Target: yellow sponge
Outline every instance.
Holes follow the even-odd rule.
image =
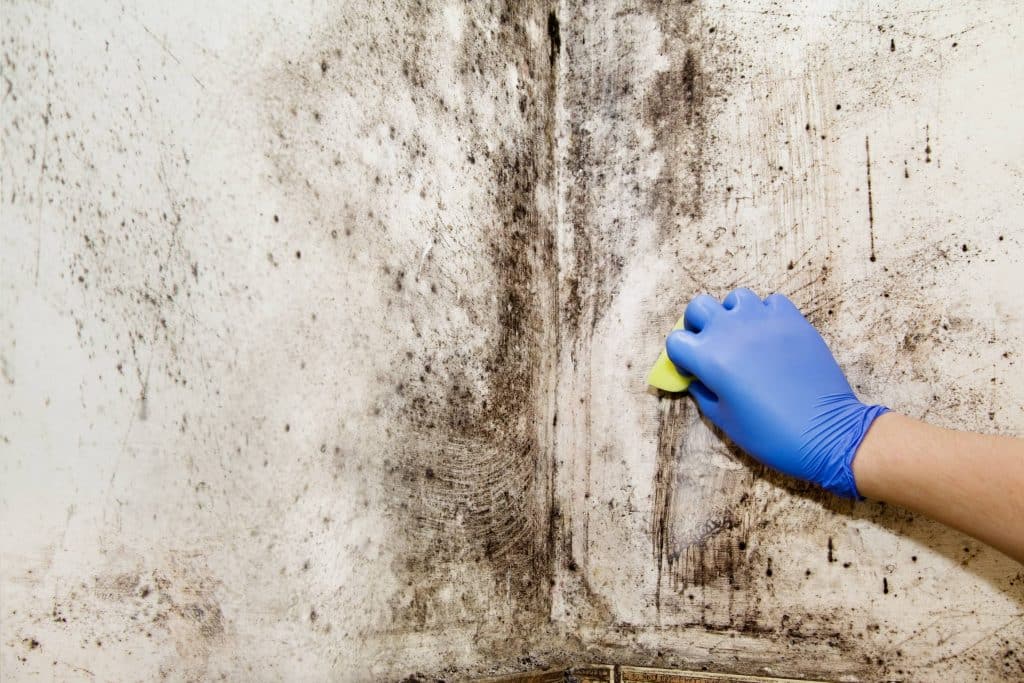
[[[681,375],[663,349],[657,360],[649,372],[647,379],[649,385],[667,392],[681,392],[686,390],[693,378],[688,376]],[[684,321],[681,317],[672,330],[684,328]]]

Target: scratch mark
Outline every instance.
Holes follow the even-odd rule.
[[[127,443],[137,418],[144,421],[148,418],[148,411],[147,400],[149,375],[153,358],[156,352],[151,352],[144,376],[138,358],[134,337],[130,334],[129,339],[134,360],[136,373],[140,386],[140,392],[139,397],[140,405],[138,410],[133,409],[130,414],[128,427],[125,432],[115,464],[108,483],[108,490],[107,499],[109,500],[113,485],[116,479],[124,453],[127,448]]]
[[[42,189],[45,172],[49,133],[48,129],[52,112],[52,105],[50,101],[50,94],[52,82],[51,47],[49,32],[47,26],[47,48],[45,53],[47,69],[46,92],[47,105],[43,119],[44,125],[40,169],[36,188],[37,200],[37,234],[35,260],[34,284],[38,288],[39,280],[42,239],[42,218],[43,202]]]
[[[139,22],[143,29],[153,38],[165,53],[169,56],[179,65],[181,65],[181,61],[168,47],[165,41],[157,36],[143,23]]]
[[[140,402],[139,411],[139,419],[145,421],[148,417],[148,385],[153,353],[151,353],[146,367],[144,376],[137,352],[134,337],[129,336],[132,352],[135,362],[135,368],[140,388],[139,398]],[[157,325],[154,323],[153,338],[157,339]]]
[[[957,652],[945,656],[927,663],[923,666],[928,667],[961,657],[962,656],[982,643],[990,639],[1001,632],[1007,627],[1022,617],[1022,615],[1018,614],[989,632],[969,645]]]
[[[67,534],[70,524],[70,522],[76,511],[76,504],[72,504],[68,506],[65,522],[61,537],[60,546],[60,550],[66,550],[66,540]]]
[[[870,237],[870,262],[876,262],[874,223],[873,198],[871,168],[870,144],[868,135],[865,138],[866,164],[868,206],[868,210]]]
[[[153,39],[159,45],[163,52],[172,58],[177,64],[183,68],[200,88],[206,90],[205,84],[200,81],[196,75],[185,67],[180,60],[168,47],[165,40],[160,38],[143,23],[136,18],[136,20],[139,24]]]
[[[72,670],[82,673],[86,674],[92,678],[95,678],[95,673],[85,668],[71,664],[67,662],[62,661],[60,663]]]
[[[657,578],[655,599],[656,609],[660,612],[661,584],[662,572],[671,537],[671,515],[673,506],[678,456],[678,448],[682,433],[687,402],[684,398],[667,399],[663,398],[659,418],[657,453],[657,466],[654,484],[654,511],[652,519],[652,535],[654,558],[657,564]]]

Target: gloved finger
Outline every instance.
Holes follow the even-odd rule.
[[[782,294],[776,293],[765,298],[764,302],[766,306],[775,310],[787,310],[802,315],[789,298]]]
[[[751,304],[763,305],[761,298],[749,288],[738,288],[729,293],[723,301],[722,306],[724,309],[729,310]]]
[[[712,319],[723,311],[721,304],[715,299],[709,295],[703,293],[690,301],[684,313],[684,325],[686,329],[692,332],[698,333],[703,330]]]
[[[701,413],[703,415],[717,425],[718,425],[720,403],[719,405],[718,397],[699,381],[695,380],[689,385],[688,390],[697,403]]]
[[[666,352],[670,359],[682,373],[701,377],[707,374],[710,366],[706,360],[707,353],[702,339],[694,332],[687,330],[676,330],[669,335],[666,341]]]

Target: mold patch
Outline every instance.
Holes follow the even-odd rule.
[[[472,6],[446,16],[425,7],[407,8],[392,31],[369,19],[367,36],[347,12],[344,23],[327,29],[298,58],[292,57],[268,76],[266,89],[275,95],[267,110],[267,158],[290,220],[283,231],[289,242],[303,242],[302,257],[336,259],[339,290],[366,289],[366,297],[345,298],[340,309],[354,333],[346,346],[366,358],[374,386],[367,413],[356,417],[370,435],[360,448],[345,443],[335,468],[365,468],[393,525],[385,553],[398,585],[377,628],[388,633],[445,632],[452,624],[487,623],[474,637],[474,647],[496,659],[529,651],[528,641],[547,619],[553,562],[550,540],[552,358],[556,348],[554,179],[553,100],[561,38],[558,18],[545,3],[516,3],[490,7]],[[362,97],[359,109],[349,108],[351,93],[368,84],[380,95]],[[384,341],[363,339],[360,329],[373,329]]]
[[[698,625],[723,629],[739,628],[754,621],[757,614],[749,595],[759,584],[754,578],[762,561],[759,551],[750,540],[749,520],[756,515],[754,499],[750,492],[751,477],[747,469],[714,470],[708,474],[707,455],[720,448],[720,444],[708,440],[696,407],[688,397],[661,398],[655,470],[651,536],[657,575],[655,607],[660,612],[667,594],[671,596],[672,611],[690,614]],[[770,561],[767,557],[765,571],[771,576]]]

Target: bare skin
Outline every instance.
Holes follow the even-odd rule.
[[[852,464],[857,487],[864,497],[889,502],[923,514],[985,542],[1019,562],[1024,563],[1024,439],[956,431],[938,427],[895,413],[887,413],[876,419],[859,447]]]

